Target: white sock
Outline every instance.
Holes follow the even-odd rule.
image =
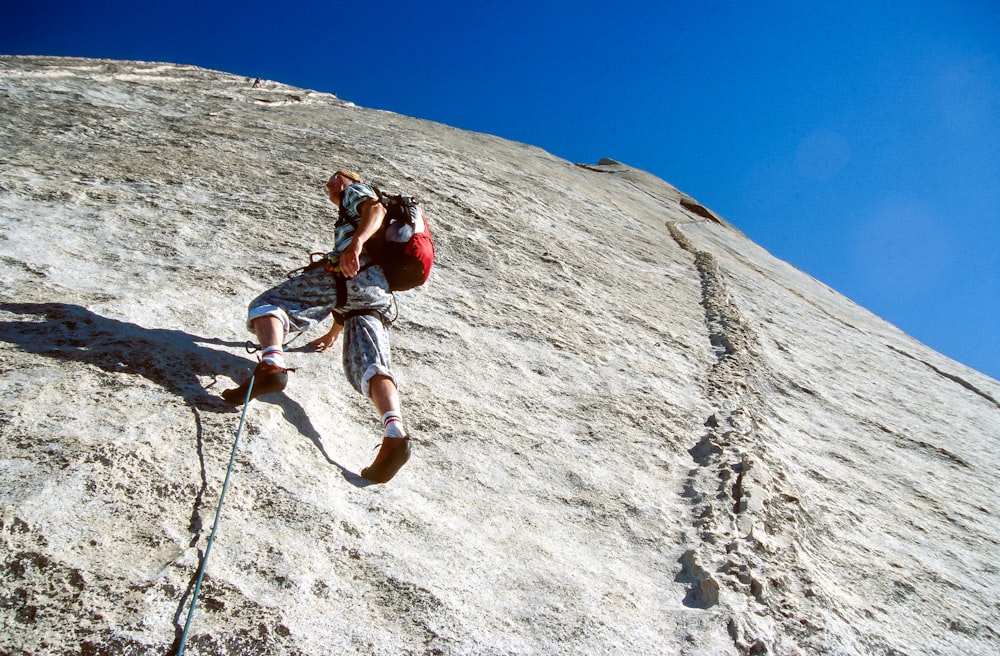
[[[261,360],[265,363],[282,368],[286,368],[284,360],[282,346],[270,346],[263,349]]]
[[[394,411],[389,411],[384,414],[382,418],[384,429],[384,437],[395,438],[402,438],[407,436],[403,425],[401,413]]]

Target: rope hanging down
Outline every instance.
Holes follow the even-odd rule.
[[[250,403],[254,382],[254,376],[251,377],[238,428],[232,450],[229,464],[220,496],[213,525],[200,566],[197,580],[178,649],[177,656],[183,656],[186,641],[209,557],[219,523],[223,502],[229,483],[235,460],[238,444],[243,430],[247,409]]]

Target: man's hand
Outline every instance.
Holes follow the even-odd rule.
[[[338,262],[339,270],[346,278],[351,278],[357,275],[360,269],[360,255],[362,249],[360,245],[356,246],[357,240],[353,240],[351,244],[340,256]]]
[[[308,343],[306,348],[318,352],[323,352],[329,348],[337,339],[344,325],[335,322],[328,333]]]

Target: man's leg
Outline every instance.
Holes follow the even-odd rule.
[[[403,427],[397,388],[395,383],[390,377],[383,375],[374,375],[369,384],[369,395],[377,411],[381,415],[384,428],[384,434],[382,446],[372,465],[362,470],[361,474],[365,479],[380,483],[388,482],[409,459],[411,451],[409,440]]]
[[[262,350],[262,359],[255,369],[253,376],[245,381],[237,388],[226,390],[221,394],[227,402],[239,405],[245,401],[252,381],[251,399],[263,394],[278,392],[283,390],[287,384],[287,371],[283,357],[282,344],[284,336],[284,327],[282,321],[274,315],[265,315],[254,319],[251,323]]]
[[[405,432],[402,428],[402,422],[397,387],[390,377],[382,375],[377,375],[372,378],[369,387],[370,397],[377,411],[385,424],[387,420],[387,415],[394,420],[390,426],[382,426],[388,431],[387,436],[392,437],[405,437]]]
[[[262,348],[277,346],[281,346],[284,335],[284,331],[282,323],[280,319],[273,315],[266,315],[257,318],[252,321],[254,331],[258,338],[259,343]]]

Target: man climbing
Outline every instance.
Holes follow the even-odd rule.
[[[409,459],[412,448],[402,422],[396,379],[392,372],[388,333],[385,322],[394,301],[381,266],[371,261],[364,249],[365,244],[380,228],[385,212],[376,192],[353,171],[339,170],[325,183],[328,197],[340,210],[334,233],[334,247],[328,257],[328,266],[309,267],[302,273],[265,292],[250,303],[247,326],[257,335],[262,357],[254,372],[251,397],[284,390],[288,377],[282,344],[288,332],[302,332],[332,313],[335,321],[329,332],[308,345],[316,350],[323,352],[343,334],[343,366],[346,377],[358,392],[370,398],[382,419],[384,435],[380,450],[372,464],[360,472],[364,478],[377,483],[387,483]],[[223,391],[223,399],[238,405],[245,400],[251,382],[248,378],[237,388]]]

